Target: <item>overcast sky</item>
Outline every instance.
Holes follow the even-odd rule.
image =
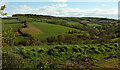
[[[30,14],[47,15],[57,16],[64,17],[99,17],[108,18],[112,18],[116,19],[118,16],[118,0],[108,0],[110,1],[106,0],[103,1],[99,0],[91,0],[93,1],[87,0],[86,1],[80,0],[6,0],[5,2],[1,2],[0,6],[2,4],[6,4],[7,6],[7,7],[4,12],[7,12],[8,14],[8,16],[10,16],[14,14]],[[17,2],[20,1],[22,2]]]

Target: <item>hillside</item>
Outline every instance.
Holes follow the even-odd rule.
[[[98,69],[102,70],[106,68],[107,70],[112,69],[116,69],[119,67],[120,61],[119,63],[120,51],[119,45],[120,41],[120,24],[117,20],[104,18],[84,17],[79,18],[77,17],[57,17],[46,15],[25,14],[16,14],[11,17],[3,18],[2,19],[2,47],[2,59],[3,57],[2,62],[3,68],[34,68],[38,69],[45,68],[60,68],[64,69],[68,68],[75,69],[94,69],[94,70]]]
[[[58,43],[65,44],[86,44],[93,43],[91,44],[104,43],[118,43],[116,42],[120,39],[120,35],[118,27],[120,24],[117,20],[104,18],[95,18],[85,17],[81,18],[73,17],[60,17],[46,16],[42,15],[26,14],[16,14],[11,17],[7,18],[2,18],[3,20],[3,37],[5,33],[6,32],[11,28],[9,27],[10,25],[12,29],[13,28],[11,32],[12,35],[15,34],[14,42],[16,46],[21,45],[27,46],[33,44],[32,40],[31,42],[31,38],[33,39],[36,44],[37,45],[38,45],[37,42],[41,43],[42,44],[60,44]],[[23,43],[19,40],[24,40],[26,43],[28,40],[29,44]],[[5,46],[10,45],[5,42],[4,41]],[[61,40],[62,39],[64,40]]]

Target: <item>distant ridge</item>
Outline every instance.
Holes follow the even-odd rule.
[[[107,18],[95,17],[60,17],[56,16],[44,15],[31,14],[15,14],[11,16],[14,17],[23,16],[30,17],[34,17],[32,18],[39,17],[49,17],[47,18],[51,17],[62,18],[74,18],[72,19],[77,18],[79,18],[77,19],[81,18],[94,19],[109,20],[118,20],[116,19]]]
[[[42,15],[30,14],[15,14],[11,16],[14,17],[23,16],[32,17],[54,17],[52,16],[46,15]]]

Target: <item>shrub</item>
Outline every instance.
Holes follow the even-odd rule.
[[[60,51],[61,52],[65,52],[65,49],[64,48],[60,48],[59,52]]]
[[[3,53],[2,66],[3,70],[5,68],[21,68],[25,65],[22,61],[22,57],[18,55],[16,55],[12,53]]]
[[[110,52],[112,51],[108,48],[106,48],[105,50],[106,52]]]
[[[56,46],[55,49],[60,49],[60,47],[58,46]]]
[[[54,55],[54,52],[56,52],[52,49],[46,52],[48,53],[46,54],[50,55]]]
[[[72,47],[73,51],[74,52],[79,52],[79,49],[74,47],[73,49]]]
[[[41,53],[45,52],[43,51],[45,50],[39,50],[36,52]]]
[[[105,45],[103,46],[108,47],[108,45]]]
[[[116,44],[114,44],[115,47],[120,47]]]

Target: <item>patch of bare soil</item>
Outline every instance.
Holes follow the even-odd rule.
[[[42,34],[43,32],[38,28],[30,24],[29,23],[27,28],[23,28],[22,31],[27,31],[36,32]]]

